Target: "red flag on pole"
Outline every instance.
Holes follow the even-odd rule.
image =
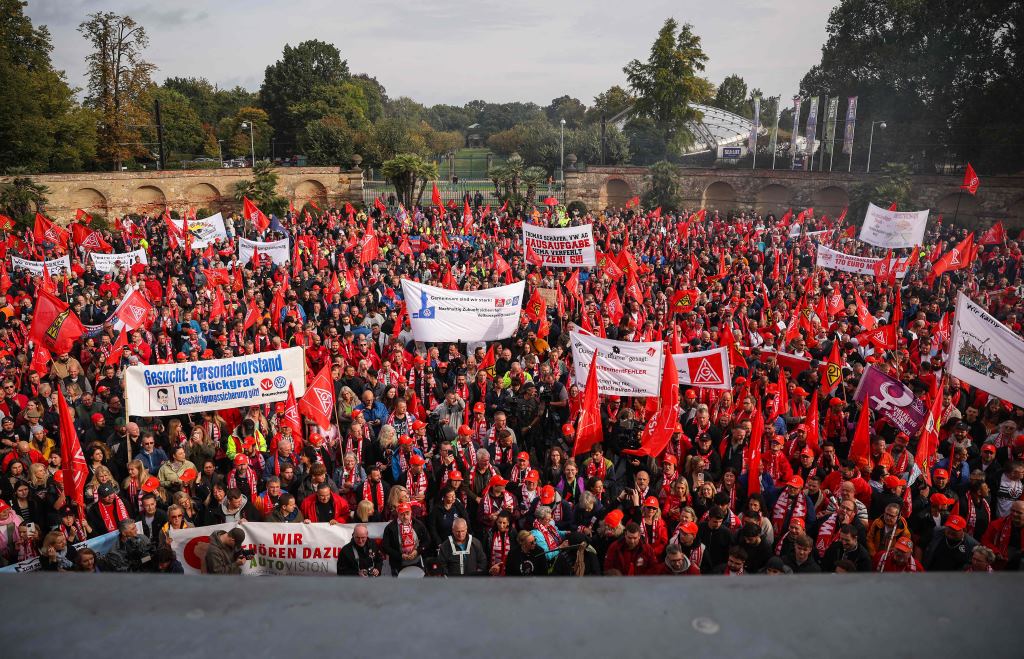
[[[89,472],[69,407],[63,393],[62,388],[58,387],[58,406],[62,467],[61,471],[62,475],[61,480],[66,497],[73,501],[76,505],[79,518],[84,519],[85,512],[84,493],[84,488]]]
[[[68,352],[75,341],[84,334],[85,329],[78,317],[73,313],[68,305],[61,300],[45,290],[39,290],[29,335],[34,340],[52,352],[58,354]]]
[[[140,289],[135,289],[124,299],[117,310],[116,317],[121,320],[129,331],[133,330],[144,324],[145,321],[153,307],[143,294]]]
[[[999,221],[983,233],[978,240],[977,243],[981,245],[987,245],[1002,244],[1006,242],[1007,238],[1006,232],[1004,227],[1002,221]]]
[[[948,271],[954,271],[968,267],[973,258],[974,242],[972,232],[962,241],[939,259],[935,264],[932,273],[935,278]]]
[[[943,385],[939,384],[938,391],[933,392],[929,407],[929,411],[919,440],[915,457],[915,461],[921,471],[926,482],[931,483],[931,469],[932,461],[938,449],[942,409],[942,395]]]
[[[243,215],[247,218],[260,233],[270,227],[270,220],[253,202],[246,197],[243,197]]]
[[[870,410],[865,402],[861,409],[851,445],[849,451],[849,459],[854,461],[859,469],[862,463],[870,460]]]
[[[748,497],[761,492],[760,476],[761,472],[761,447],[765,425],[765,421],[761,411],[759,400],[755,405],[755,413],[752,419],[750,439],[748,445],[745,449],[748,469],[748,480],[747,485]]]
[[[303,439],[303,429],[298,406],[294,393],[293,385],[289,382],[288,393],[282,422],[284,426],[291,428],[293,437],[297,438],[300,443]]]
[[[247,303],[247,310],[245,318],[243,322],[243,332],[247,331],[252,326],[258,321],[261,315],[260,311],[255,302],[255,300],[249,300]]]
[[[105,365],[115,365],[119,363],[123,353],[123,348],[128,346],[127,333],[123,326],[116,340],[111,349],[110,353],[105,361]]]
[[[975,195],[980,185],[980,180],[975,171],[970,163],[968,163],[965,172],[963,182],[960,188],[968,191],[970,195]]]
[[[328,428],[334,407],[334,387],[331,375],[331,365],[327,363],[314,378],[299,403],[299,411],[311,418],[322,428]]]
[[[657,458],[665,449],[672,436],[679,429],[679,392],[678,375],[674,360],[666,356],[660,390],[659,406],[642,430],[640,440],[642,446],[638,449],[623,449],[623,453],[634,455],[645,455]]]
[[[577,426],[574,444],[573,455],[576,456],[590,451],[593,445],[603,441],[603,433],[599,403],[596,365],[597,359],[592,357],[582,398],[581,411]]]
[[[817,456],[820,452],[820,427],[818,402],[818,390],[815,390],[810,401],[807,415],[805,419],[807,446],[813,450]]]
[[[440,213],[443,214],[444,212],[444,205],[438,188],[435,181],[432,185],[432,204],[438,208]]]
[[[35,221],[33,235],[36,243],[51,242],[67,250],[68,242],[68,231],[57,225],[41,214],[37,212],[35,217]]]

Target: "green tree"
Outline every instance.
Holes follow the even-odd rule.
[[[680,181],[677,166],[667,161],[661,161],[650,167],[651,177],[651,185],[644,193],[642,199],[644,207],[649,208],[660,207],[664,210],[677,210],[680,206]]]
[[[745,80],[734,73],[726,77],[718,87],[712,106],[743,116],[751,117],[751,110],[748,103],[747,94],[748,89]]]
[[[875,140],[873,157],[879,162],[894,159],[909,163],[917,171],[934,171],[933,166],[955,160],[971,160],[980,172],[1018,172],[1024,165],[1024,128],[1019,119],[1019,109],[1024,106],[1024,54],[1021,47],[1022,4],[1017,0],[988,0],[966,3],[955,0],[941,0],[893,2],[886,0],[841,0],[830,14],[820,63],[806,73],[801,83],[801,95],[859,96],[858,138],[868,132],[871,120],[885,119],[889,127],[885,140]],[[866,159],[866,144],[859,141],[858,158]]]
[[[690,108],[689,103],[703,99],[707,93],[707,81],[697,74],[704,70],[707,56],[702,50],[700,38],[693,33],[691,24],[680,25],[670,17],[665,22],[653,44],[647,62],[633,60],[623,68],[629,84],[636,97],[634,107],[638,116],[653,120],[657,128],[664,133],[669,144],[686,144],[693,140],[686,128],[686,122],[700,119],[700,113]]]
[[[300,143],[310,165],[317,166],[329,166],[334,165],[349,166],[355,153],[355,134],[343,117],[330,116],[307,123]]]
[[[426,112],[425,118],[431,126],[440,131],[464,131],[476,121],[476,114],[464,108],[451,105],[440,104],[429,107]]]
[[[235,185],[235,201],[242,202],[244,196],[259,206],[262,211],[267,214],[273,213],[280,215],[284,213],[288,203],[287,199],[277,194],[278,177],[274,170],[273,165],[269,160],[261,160],[256,162],[253,172],[253,179],[240,181]]]
[[[305,102],[318,88],[340,85],[349,81],[351,76],[346,62],[335,45],[318,40],[309,40],[300,43],[294,48],[286,43],[281,59],[266,68],[264,80],[259,93],[260,105],[266,112],[278,138],[284,143],[295,143],[310,117],[297,117],[292,114],[292,106]]]
[[[199,116],[192,107],[188,98],[177,91],[152,85],[142,97],[142,102],[152,112],[149,124],[141,132],[143,141],[151,143],[157,142],[155,107],[154,102],[159,99],[161,106],[161,116],[165,148],[165,157],[168,163],[188,159],[207,152],[207,135]],[[215,144],[212,155],[218,155]]]
[[[88,14],[87,20],[80,24],[78,30],[92,45],[93,50],[86,58],[88,73],[86,104],[100,114],[97,148],[100,159],[119,169],[122,162],[134,156],[148,153],[147,145],[141,144],[141,128],[148,120],[148,113],[142,104],[142,97],[150,84],[150,74],[156,67],[143,59],[142,52],[149,45],[145,29],[129,16],[121,16],[111,12]]]
[[[74,98],[75,90],[69,87],[62,72],[53,69],[50,58],[52,48],[50,35],[45,26],[35,27],[24,13],[25,3],[18,0],[0,0],[0,172],[15,167],[23,167],[30,171],[67,171],[81,169],[95,158],[95,115],[79,107]]]
[[[22,225],[27,227],[32,225],[36,213],[44,211],[49,191],[48,187],[36,182],[25,174],[24,168],[12,168],[11,172],[14,176],[0,185],[0,208],[3,212]]]
[[[249,157],[254,146],[256,158],[269,156],[271,151],[270,140],[274,132],[269,123],[268,114],[259,108],[251,107],[243,107],[233,117],[225,118],[218,125],[217,132],[218,138],[226,141],[225,145],[230,155],[234,157]],[[242,128],[243,123],[254,127],[251,139],[249,128]]]
[[[366,118],[370,121],[376,121],[383,116],[385,106],[388,102],[388,98],[384,86],[378,82],[376,78],[372,77],[367,74],[358,74],[352,77],[352,82],[361,88],[366,104]]]
[[[600,125],[589,125],[566,133],[566,154],[576,154],[578,166],[593,165],[599,164],[601,160],[601,154]],[[629,142],[625,135],[613,125],[607,125],[606,130],[606,154],[605,163],[609,165],[615,165],[629,162]]]
[[[410,153],[399,154],[383,163],[381,170],[382,175],[395,189],[397,198],[408,209],[420,204],[426,183],[437,178],[437,168],[435,163],[424,161],[419,155]]]
[[[546,179],[547,173],[541,168],[527,166],[526,162],[518,153],[513,153],[507,159],[505,163],[494,166],[489,170],[488,176],[500,191],[499,198],[504,202],[508,202],[513,213],[519,214],[535,203],[537,190]]]
[[[887,207],[893,203],[904,209],[909,207],[912,199],[913,191],[913,186],[910,167],[906,164],[894,163],[887,163],[881,167],[879,177],[872,181],[866,182],[854,188],[853,205],[849,211],[849,216],[860,217],[865,213],[869,202],[873,203],[877,206]]]
[[[587,110],[585,119],[586,123],[600,123],[602,116],[608,120],[634,105],[635,99],[626,90],[616,84],[595,97],[593,106]]]
[[[570,129],[576,128],[582,124],[586,113],[586,107],[580,100],[564,94],[563,96],[553,99],[549,105],[543,109],[550,123],[558,125],[563,118],[566,122],[566,127]]]

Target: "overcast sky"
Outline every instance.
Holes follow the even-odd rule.
[[[461,105],[476,98],[495,102],[527,100],[543,105],[566,92],[590,106],[595,95],[615,84],[625,85],[622,67],[633,58],[645,59],[659,28],[668,16],[693,24],[709,57],[706,75],[716,84],[733,72],[768,95],[793,96],[804,73],[819,61],[829,11],[838,0],[562,0],[370,0],[356,3],[346,0],[222,0],[213,3],[188,0],[29,0],[27,11],[36,24],[47,24],[53,36],[53,62],[75,86],[83,86],[88,45],[76,29],[89,12],[106,11],[130,14],[146,28],[151,42],[145,57],[157,66],[156,81],[175,76],[205,77],[217,85],[258,90],[266,66],[279,58],[284,45],[315,38],[336,44],[353,72],[373,74],[385,87],[390,97],[408,96],[424,104],[446,103]]]

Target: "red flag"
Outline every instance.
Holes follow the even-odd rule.
[[[341,293],[342,289],[336,272],[332,272],[331,279],[325,290],[325,294],[328,300],[332,300],[334,295]]]
[[[856,337],[862,345],[866,342],[871,344],[878,351],[893,350],[897,347],[897,334],[895,324],[888,324],[876,327],[875,329],[863,332]]]
[[[413,256],[413,251],[408,235],[403,235],[402,240],[398,248],[399,252],[408,256]]]
[[[581,304],[583,303],[583,297],[580,291],[578,272],[575,269],[566,280],[565,285],[566,291]]]
[[[123,326],[105,362],[106,365],[115,365],[119,363],[123,353],[123,348],[128,346],[127,333],[126,329]]]
[[[404,302],[399,304],[399,309],[391,334],[393,338],[399,337],[404,327],[404,321],[408,318],[408,314]]]
[[[192,245],[194,237],[188,226],[188,222],[187,218],[182,218],[182,232],[185,249],[185,257],[187,261],[190,261],[192,256]]]
[[[83,222],[87,225],[90,225],[94,219],[87,212],[80,208],[76,210],[75,217],[76,221]]]
[[[719,337],[719,345],[728,347],[729,351],[730,364],[734,367],[745,368],[749,368],[743,356],[738,342],[734,336],[730,325],[726,323],[720,328]]]
[[[582,397],[581,412],[577,424],[573,455],[576,456],[590,451],[593,445],[603,441],[603,433],[598,394],[597,359],[592,358],[588,371],[587,379]]]
[[[458,290],[458,285],[452,273],[451,268],[446,268],[441,283],[442,283],[442,287],[451,290]]]
[[[39,374],[41,378],[47,377],[49,370],[49,363],[52,357],[50,351],[40,344],[35,347],[30,365],[31,370]]]
[[[629,209],[634,206],[639,207],[641,201],[639,196],[635,196],[626,202],[625,208]]]
[[[874,317],[868,310],[865,304],[861,298],[858,291],[855,291],[855,298],[857,315],[860,326],[869,331],[875,328],[876,324],[876,321]]]
[[[642,430],[640,438],[641,444],[640,449],[623,449],[623,453],[634,455],[645,455],[657,458],[663,452],[679,426],[679,392],[678,375],[675,363],[670,357],[666,356],[660,390],[659,401],[660,405],[650,418]]]
[[[377,210],[379,210],[382,215],[387,215],[387,207],[378,196],[374,201],[374,205]]]
[[[295,398],[293,385],[289,382],[288,395],[286,401],[284,414],[282,420],[282,425],[291,428],[293,436],[301,442],[303,438],[303,428],[301,419],[299,413],[299,408]]]
[[[270,225],[270,219],[251,201],[247,197],[243,197],[243,214],[254,226],[260,232],[265,231]]]
[[[123,322],[126,328],[130,331],[135,329],[143,325],[153,307],[143,294],[140,289],[135,289],[127,296],[124,299],[117,309],[115,316]]]
[[[503,213],[507,210],[509,202],[507,198],[499,210],[499,212]]]
[[[976,243],[982,245],[988,245],[1001,244],[1006,242],[1007,238],[1006,232],[1004,228],[1003,223],[999,221],[983,233]]]
[[[765,421],[761,412],[760,406],[758,402],[755,406],[755,413],[751,425],[751,431],[749,443],[745,450],[748,468],[748,492],[748,497],[761,492],[760,476],[761,472],[761,446],[763,439]]]
[[[871,266],[876,278],[883,280],[888,279],[890,271],[893,267],[892,260],[892,251],[890,248],[884,258],[878,260]]]
[[[491,344],[488,349],[484,357],[478,365],[478,371],[482,371],[486,372],[489,378],[493,379],[497,373],[495,372],[496,360],[494,350],[494,344]]]
[[[231,275],[227,268],[203,268],[202,271],[207,280],[207,283],[212,286],[226,285],[231,283]]]
[[[542,200],[544,204],[551,207],[559,205],[556,198],[552,196],[547,197]]]
[[[855,237],[856,232],[856,228],[853,224],[844,230],[843,233],[844,236],[851,239]]]
[[[360,264],[365,265],[371,263],[380,258],[380,252],[378,240],[375,234],[366,235],[360,248],[360,253],[359,260]]]
[[[605,298],[603,311],[613,325],[618,325],[624,314],[623,306],[620,299],[617,291],[617,287],[611,286],[609,292]]]
[[[640,305],[644,305],[644,300],[643,293],[634,272],[630,271],[627,281],[627,285],[625,291],[627,295],[633,297]]]
[[[818,391],[815,390],[810,401],[807,415],[804,421],[806,429],[807,446],[811,448],[816,454],[820,453],[820,449],[819,445],[820,439],[820,429],[818,399]]]
[[[226,312],[224,296],[220,287],[218,287],[215,292],[213,301],[212,301],[209,313],[211,321],[215,321],[224,315]]]
[[[438,188],[435,181],[432,185],[432,204],[437,207],[443,215],[444,211],[444,205]]]
[[[503,257],[495,250],[493,258],[493,269],[496,274],[501,275],[511,270],[511,267]]]
[[[42,270],[40,287],[45,291],[51,293],[56,293],[56,285],[51,276],[45,261]]]
[[[608,276],[613,282],[617,282],[624,274],[621,268],[609,254],[598,252],[596,258],[596,263],[601,273]]]
[[[842,380],[842,369],[844,362],[841,356],[839,342],[838,340],[834,340],[830,354],[827,361],[822,367],[820,387],[821,391],[827,395],[831,393]]]
[[[6,215],[0,213],[0,230],[7,231],[11,231],[14,227],[14,223],[13,219]]]
[[[980,181],[975,171],[970,163],[968,163],[966,168],[962,185],[960,187],[964,190],[968,191],[970,195],[975,195],[980,185]]]
[[[451,251],[451,245],[446,233],[446,231],[442,227],[441,232],[440,242],[444,251]]]
[[[89,474],[89,470],[84,456],[71,413],[61,387],[57,387],[58,401],[59,431],[61,447],[62,471],[61,481],[65,492],[65,496],[76,504],[79,518],[84,519],[85,510],[84,495],[84,487]]]
[[[535,251],[531,246],[527,244],[525,250],[525,257],[528,262],[536,266],[540,267],[544,265],[544,261]]]
[[[937,277],[946,272],[967,268],[973,258],[974,243],[973,238],[973,231],[962,241],[939,259],[933,269],[933,275]]]
[[[251,327],[258,321],[261,315],[260,311],[255,302],[255,300],[249,300],[247,303],[247,310],[245,318],[243,322],[243,333]]]
[[[930,484],[931,464],[938,449],[939,441],[939,434],[941,429],[942,397],[941,392],[944,386],[940,384],[938,390],[932,395],[929,407],[929,411],[918,443],[915,460],[921,471],[926,482]]]
[[[299,403],[299,411],[313,419],[320,427],[325,428],[329,427],[334,407],[334,387],[331,375],[331,365],[327,363],[314,378]]]
[[[523,311],[528,318],[534,322],[539,322],[542,318],[546,316],[547,308],[546,302],[539,292],[539,288],[535,288],[533,294],[524,307]]]
[[[37,212],[35,218],[33,237],[37,243],[49,242],[67,249],[69,236],[67,231]]]
[[[52,352],[58,354],[68,352],[75,341],[84,334],[85,329],[78,317],[71,311],[70,307],[61,300],[45,290],[39,290],[29,335],[32,339]]]
[[[897,204],[896,202],[892,202],[887,210],[892,211],[897,211]]]
[[[473,228],[473,217],[472,210],[468,202],[469,201],[464,201],[463,222],[463,229],[465,233],[470,233]]]
[[[851,445],[850,445],[848,458],[856,463],[858,470],[864,461],[870,461],[870,410],[865,403],[861,409]]]
[[[356,295],[358,288],[358,283],[355,278],[354,274],[351,270],[345,269],[346,284],[343,293],[344,297],[348,299]]]

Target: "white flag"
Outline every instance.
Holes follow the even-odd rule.
[[[958,293],[957,303],[951,340],[951,352],[947,367],[951,375],[994,396],[1018,406],[1024,406],[1024,340],[989,314],[979,305],[962,293]]]

